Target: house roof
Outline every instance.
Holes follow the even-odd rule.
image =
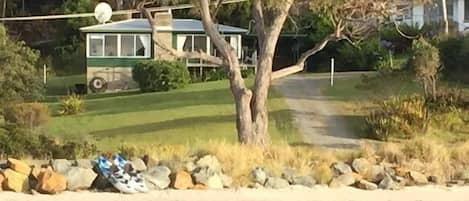
[[[83,32],[130,32],[151,33],[152,31],[150,24],[147,19],[131,19],[127,20],[103,24],[90,26],[79,28]],[[201,20],[191,19],[173,19],[172,27],[160,27],[159,29],[160,31],[179,32],[204,32],[203,26]],[[247,33],[248,30],[242,28],[224,25],[218,25],[220,32],[227,33]]]

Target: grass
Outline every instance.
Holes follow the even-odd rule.
[[[69,89],[75,86],[75,84],[82,84],[86,83],[86,75],[82,74],[82,75],[65,76],[59,77],[53,76],[55,77],[49,77],[47,81],[46,90],[46,95],[49,96],[55,96],[67,94]]]
[[[80,115],[60,117],[56,116],[51,119],[47,126],[47,134],[64,139],[78,139],[89,138],[94,139],[101,150],[114,150],[122,144],[142,145],[149,144],[191,144],[197,141],[220,140],[232,143],[237,142],[233,99],[228,87],[228,81],[217,81],[204,83],[192,84],[186,88],[169,92],[141,94],[137,92],[128,92],[86,97],[85,103],[86,111]],[[301,138],[293,124],[292,116],[283,98],[273,90],[268,101],[270,118],[269,131],[273,142],[295,142]],[[52,102],[48,104],[52,111],[57,111],[58,102]],[[48,98],[50,102],[56,97]]]

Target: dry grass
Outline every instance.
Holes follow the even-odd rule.
[[[363,157],[376,164],[384,162],[406,169],[419,171],[428,175],[437,176],[445,181],[454,178],[461,169],[469,167],[469,142],[463,143],[449,147],[435,139],[422,137],[399,143],[385,143],[378,145],[363,143],[359,150],[340,150],[306,146],[291,146],[287,144],[276,144],[266,148],[234,144],[222,141],[199,142],[189,145],[162,145],[126,146],[120,151],[137,156],[147,154],[155,160],[170,160],[187,161],[197,156],[212,154],[216,156],[221,163],[225,173],[233,177],[235,186],[246,186],[251,184],[251,171],[256,167],[263,167],[269,170],[272,175],[279,176],[285,168],[294,168],[299,175],[311,175],[321,184],[329,183],[333,175],[330,168],[331,164],[337,161],[343,161],[349,163],[355,158]]]

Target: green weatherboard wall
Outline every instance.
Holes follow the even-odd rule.
[[[135,65],[138,61],[147,60],[151,59],[152,58],[87,58],[87,66],[90,67],[131,67]]]

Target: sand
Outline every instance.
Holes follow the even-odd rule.
[[[35,195],[7,192],[0,192],[0,201],[288,201],[286,200],[296,201],[395,201],[469,201],[469,187],[456,187],[450,188],[437,186],[415,187],[411,187],[396,191],[388,191],[382,190],[370,191],[366,191],[350,187],[346,187],[337,189],[333,189],[323,186],[318,186],[313,188],[297,187],[292,187],[288,189],[275,190],[269,189],[245,189],[245,188],[234,190],[209,190],[201,191],[189,190],[179,191],[175,190],[153,191],[145,194],[127,195],[116,193],[104,193],[83,191],[81,192],[66,192],[56,195]]]

